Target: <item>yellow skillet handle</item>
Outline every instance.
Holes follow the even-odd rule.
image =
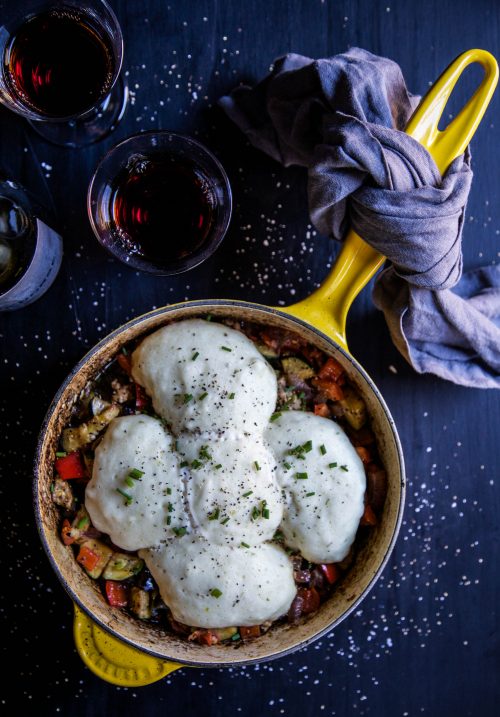
[[[472,49],[459,56],[444,72],[422,100],[409,122],[406,132],[421,143],[431,155],[443,175],[454,159],[464,152],[479,124],[488,105],[498,81],[498,66],[494,57],[484,50]],[[352,229],[348,234],[330,273],[319,288],[309,297],[283,310],[314,325],[346,349],[346,317],[352,301],[385,261],[383,256],[363,241]],[[442,131],[438,131],[438,124],[453,89],[465,68],[476,61],[483,67],[485,74],[481,84],[454,120]]]
[[[182,665],[156,658],[134,648],[115,638],[100,628],[75,603],[74,630],[74,639],[77,650],[82,660],[93,673],[102,679],[112,684],[125,687],[136,687],[150,684],[161,679],[172,671],[179,669]]]

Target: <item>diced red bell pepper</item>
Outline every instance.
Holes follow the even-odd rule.
[[[139,384],[135,384],[135,389],[136,399],[135,403],[137,411],[141,411],[145,409],[147,405],[147,398],[143,388]]]
[[[94,570],[99,562],[100,558],[99,555],[86,546],[82,544],[78,555],[77,560],[86,570],[90,572]]]
[[[327,404],[325,403],[319,403],[314,406],[314,414],[322,417],[329,418],[330,416],[330,411]]]
[[[126,607],[128,604],[128,590],[127,586],[119,582],[110,580],[106,580],[105,587],[106,596],[109,604],[115,607]]]
[[[117,361],[121,368],[130,376],[132,368],[131,363],[131,359],[129,355],[126,355],[122,353],[120,353],[117,357]]]
[[[343,378],[344,373],[344,369],[338,361],[331,357],[329,357],[318,373],[318,378],[338,382]]]
[[[312,382],[317,389],[327,398],[334,401],[342,400],[344,396],[343,392],[340,386],[334,380],[330,379],[324,379],[317,377]]]
[[[340,575],[338,570],[335,564],[320,564],[320,567],[325,577],[329,584],[334,584],[338,579]]]
[[[254,626],[243,626],[239,627],[239,632],[242,639],[243,640],[249,639],[260,636],[260,625]]]
[[[373,510],[369,504],[366,504],[365,506],[363,515],[360,521],[360,525],[365,526],[373,526],[377,524],[377,518]]]
[[[81,458],[80,452],[78,450],[72,452],[65,456],[60,458],[57,458],[55,462],[55,468],[59,476],[63,480],[67,480],[87,477],[86,470]]]
[[[61,530],[61,536],[62,540],[65,545],[69,545],[75,542],[75,538],[71,534],[71,522],[66,518],[63,522]]]
[[[372,457],[371,453],[369,449],[363,446],[359,446],[355,448],[355,449],[358,455],[361,459],[364,465],[365,464],[366,465],[370,463],[372,459]]]

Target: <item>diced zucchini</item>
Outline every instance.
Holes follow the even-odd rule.
[[[212,629],[211,632],[215,634],[220,642],[230,638],[238,632],[238,627],[227,627],[223,628]]]
[[[80,548],[80,553],[76,559],[82,564],[89,576],[94,579],[99,578],[111,557],[113,553],[113,550],[100,541],[93,539],[88,539],[81,543]],[[98,557],[97,562],[90,570],[80,558],[81,554],[86,549]]]
[[[77,450],[94,440],[99,434],[113,419],[119,415],[121,410],[118,405],[112,404],[110,406],[87,422],[77,427],[64,429],[62,436],[62,443],[65,451],[70,452]]]
[[[75,501],[70,482],[57,477],[55,479],[53,484],[52,497],[53,502],[62,507],[68,511],[73,511],[75,507]]]
[[[350,426],[356,430],[362,429],[367,420],[367,412],[365,402],[358,393],[358,392],[349,386],[343,386],[342,389],[344,397],[339,402],[343,410],[343,414]]]
[[[132,612],[140,619],[145,620],[151,618],[152,611],[151,606],[150,593],[147,592],[136,586],[134,586],[130,589],[129,600],[129,606]]]
[[[278,359],[279,355],[273,348],[263,343],[259,343],[255,346],[263,356],[268,359]]]
[[[292,384],[312,378],[315,376],[315,371],[304,361],[298,358],[292,357],[287,357],[282,359],[281,364],[282,362],[283,369],[290,383]]]
[[[113,555],[107,564],[102,576],[108,580],[116,580],[114,581],[124,580],[132,576],[137,574],[142,570],[144,563],[142,559],[127,554],[115,553]]]

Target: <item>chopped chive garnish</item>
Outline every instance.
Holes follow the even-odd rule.
[[[214,588],[210,590],[210,595],[215,598],[218,598],[223,594],[222,591],[217,588]]]
[[[129,506],[132,502],[132,496],[131,496],[120,488],[116,488],[116,491],[125,498],[125,505]]]
[[[273,540],[282,540],[284,537],[283,533],[281,531],[277,530],[274,535],[273,538]]]
[[[202,446],[199,451],[199,458],[209,460],[213,457],[211,455],[208,451],[208,446]]]
[[[230,517],[228,516],[219,522],[221,523],[219,524],[225,525],[230,519]]]
[[[228,347],[224,346],[220,346],[221,350],[223,350],[227,352],[232,352],[232,349]]]
[[[313,492],[310,492],[306,494],[306,497],[310,497],[315,495],[315,494],[314,490]]]
[[[241,639],[241,637],[239,633],[238,632],[234,634],[230,637],[231,641],[236,641]]]
[[[193,395],[191,394],[184,394],[183,399],[183,403],[186,404],[190,402],[193,399]]]
[[[297,472],[294,477],[297,479],[308,479],[308,475],[307,472]]]
[[[259,516],[260,518],[260,511],[255,505],[252,510],[251,515],[252,520],[256,520]]]
[[[324,455],[325,455],[327,451],[325,446],[322,444],[319,448],[321,454]]]
[[[312,442],[313,441],[309,440],[307,442],[302,445],[302,448],[303,452],[310,452],[312,449]]]
[[[171,517],[172,516],[168,515],[166,521],[167,525],[170,525],[171,523]]]
[[[207,392],[204,392],[198,397],[198,401],[202,401],[207,397],[208,393]]]
[[[261,468],[258,462],[259,461],[254,461],[254,464],[253,464],[256,470],[259,471],[261,470]]]
[[[212,521],[212,520],[216,520],[219,518],[220,510],[218,506],[212,513],[208,514],[208,519]]]
[[[144,474],[144,472],[136,468],[134,468],[129,471],[128,476],[133,479],[136,480],[140,480]]]
[[[194,361],[198,358],[199,354],[199,352],[196,352],[192,355],[191,360]]]
[[[67,457],[67,452],[63,451],[59,451],[55,454],[57,458]]]
[[[246,548],[250,548],[250,545],[242,541],[240,544],[240,546]]]
[[[228,398],[232,400],[233,399],[235,398],[235,393],[233,392],[229,394]]]
[[[222,464],[218,464],[214,466],[214,469],[217,470],[221,468],[222,466]]]
[[[173,532],[179,537],[180,537],[184,536],[187,532],[187,528],[183,526],[181,527],[176,527],[172,528]]]
[[[202,462],[197,459],[194,459],[191,463],[191,467],[195,469],[196,469],[202,466],[203,465]]]
[[[244,493],[242,497],[248,497],[253,494],[253,491],[251,490]]]
[[[167,508],[168,512],[172,512],[173,511],[173,507],[172,503],[169,502],[167,506]]]
[[[133,479],[129,476],[128,475],[125,479],[125,482],[128,487],[134,487],[134,483]]]
[[[166,491],[167,495],[171,495],[172,493],[172,489],[169,487],[167,487]]]
[[[281,411],[276,411],[278,412],[273,413],[270,418],[270,422],[273,422],[277,420],[282,415]]]
[[[125,356],[128,355],[128,352],[126,348],[124,347],[122,347],[121,351]]]
[[[262,513],[263,518],[268,519],[269,519],[270,515],[270,512],[268,508],[263,508]]]
[[[349,470],[347,466],[345,465],[341,465],[340,467],[342,471],[348,472]]]
[[[90,522],[88,517],[84,516],[84,517],[80,519],[80,521],[76,524],[77,529],[81,529],[85,526],[89,525],[89,521]]]
[[[338,464],[336,463],[338,462],[332,462],[334,463],[329,463],[328,466],[330,468],[336,468]]]
[[[285,469],[290,470],[291,468],[291,464],[287,462],[284,462],[283,464],[285,468]]]
[[[189,466],[189,462],[187,461],[182,461],[180,464],[180,468],[183,468]]]
[[[55,485],[54,482],[52,482],[49,489],[51,493],[53,493],[55,489]]]

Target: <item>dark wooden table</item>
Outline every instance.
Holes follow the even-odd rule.
[[[2,458],[1,641],[8,673],[2,672],[1,714],[23,717],[53,715],[96,717],[133,713],[148,716],[172,714],[231,715],[372,715],[385,717],[499,715],[500,695],[499,601],[500,597],[498,434],[500,411],[498,392],[466,389],[412,371],[392,346],[383,318],[372,306],[369,289],[355,302],[349,321],[350,348],[379,385],[396,419],[406,456],[409,491],[405,518],[397,547],[379,582],[357,612],[323,640],[294,655],[269,664],[232,670],[182,670],[151,686],[127,691],[101,682],[83,666],[72,645],[72,605],[52,571],[40,545],[31,508],[32,461],[38,430],[51,397],[72,366],[102,336],[128,319],[154,307],[189,298],[230,297],[283,305],[306,295],[323,278],[335,250],[332,241],[315,233],[307,215],[304,172],[296,168],[284,169],[248,145],[215,105],[217,98],[242,80],[253,81],[265,74],[273,58],[289,50],[321,58],[357,45],[399,61],[411,90],[421,94],[454,57],[475,45],[499,54],[500,8],[495,0],[381,1],[367,0],[187,0],[145,0],[138,2],[113,1],[126,42],[125,70],[133,95],[124,120],[113,136],[87,150],[69,151],[43,143],[22,119],[1,109],[0,164],[56,209],[66,246],[62,272],[49,292],[33,306],[0,317]],[[108,257],[93,238],[86,214],[86,188],[97,161],[113,143],[139,130],[166,128],[195,135],[213,149],[228,170],[236,201],[230,231],[218,252],[201,267],[175,278],[154,278],[131,271]],[[496,96],[473,142],[474,179],[464,235],[465,265],[469,268],[497,262],[500,255],[500,126],[500,93]],[[462,100],[470,89],[464,80]]]

